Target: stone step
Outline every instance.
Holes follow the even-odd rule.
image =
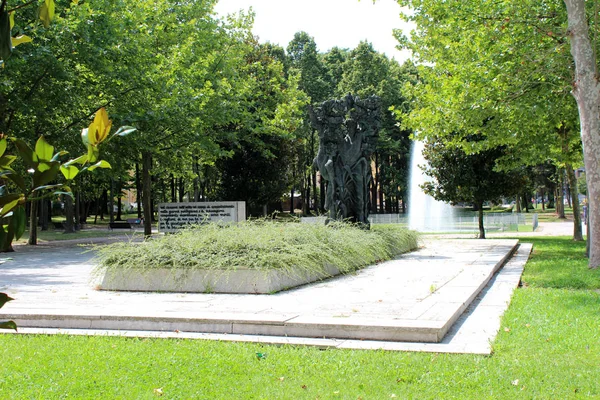
[[[260,335],[286,337],[329,338],[404,342],[416,342],[437,343],[441,341],[450,328],[494,275],[510,258],[518,247],[518,240],[503,240],[501,245],[491,247],[468,265],[459,274],[439,288],[432,288],[432,293],[415,307],[400,315],[354,315],[338,317],[326,317],[309,313],[284,314],[278,313],[224,313],[158,312],[146,315],[121,313],[71,313],[59,312],[53,313],[27,312],[10,314],[2,312],[2,319],[13,319],[21,327],[137,331],[194,332],[241,335]]]

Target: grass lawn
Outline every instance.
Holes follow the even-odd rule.
[[[574,243],[568,238],[526,238],[534,243],[534,251],[523,276],[524,286],[518,289],[505,316],[491,356],[459,355],[372,351],[326,350],[302,347],[231,343],[208,341],[56,336],[0,335],[0,397],[15,399],[30,398],[151,399],[159,397],[170,399],[341,399],[434,398],[487,399],[530,398],[559,399],[600,397],[600,386],[597,382],[600,368],[600,272],[587,270],[583,243]]]
[[[548,209],[542,210],[540,205],[537,209],[530,210],[530,214],[534,213],[538,214],[538,221],[543,222],[563,222],[567,220],[573,220],[573,213],[572,208],[565,206],[565,213],[566,219],[558,219],[555,209]]]

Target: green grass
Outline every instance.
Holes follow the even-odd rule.
[[[9,335],[0,336],[0,397],[15,399],[36,398],[51,399],[68,398],[155,399],[162,392],[164,399],[386,399],[390,398],[447,399],[545,399],[600,398],[600,387],[597,383],[600,366],[600,314],[599,273],[588,269],[582,256],[583,245],[564,238],[531,238],[535,249],[523,275],[524,286],[516,291],[509,309],[503,317],[501,330],[493,345],[494,353],[490,356],[339,350],[320,350],[315,348],[206,341],[57,336]],[[257,357],[257,353],[266,354],[264,358]]]
[[[578,289],[596,290],[600,289],[600,269],[590,271],[587,267],[587,259],[585,255],[586,242],[575,242],[569,237],[541,237],[539,238],[520,238],[524,242],[530,242],[534,243],[533,254],[527,265],[522,280],[525,284],[532,287]]]
[[[517,227],[517,231],[520,232],[533,232],[533,226],[531,225],[518,225]]]
[[[212,223],[186,229],[176,234],[153,238],[142,243],[119,243],[100,247],[98,251],[99,269],[138,269],[142,266],[148,270],[159,268],[198,269],[233,269],[238,268],[322,271],[326,264],[335,265],[341,272],[349,272],[413,249],[417,247],[417,234],[394,226],[379,226],[367,231],[348,224],[334,223],[328,225],[292,223],[274,223],[267,220],[259,220],[230,225]]]
[[[557,217],[556,210],[547,208],[543,211],[540,206],[536,209],[530,210],[530,214],[534,213],[538,214],[538,222],[563,222],[567,220],[573,220],[573,212],[571,208],[565,206],[565,215],[566,219],[561,219]]]

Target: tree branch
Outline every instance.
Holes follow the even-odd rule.
[[[42,74],[35,80],[33,84],[25,95],[23,99],[26,100],[30,99],[31,97],[42,81],[48,74],[50,69],[50,67],[46,67],[46,68]],[[16,109],[13,109],[10,113],[6,126],[6,131],[8,132],[14,116],[16,112]],[[11,96],[12,98],[12,93]]]
[[[81,123],[83,121],[88,120],[100,109],[109,105],[116,100],[134,90],[138,89],[137,86],[126,90],[120,93],[112,99],[107,101],[92,111],[88,114],[82,117],[74,119],[68,124],[57,130],[51,134],[47,135],[50,137],[54,134],[62,132],[65,132],[74,126]]]
[[[28,6],[32,4],[37,2],[37,0],[32,0],[28,2],[18,6],[16,6],[6,12],[10,13],[14,11]],[[6,1],[7,0],[3,0],[1,5],[5,5]]]

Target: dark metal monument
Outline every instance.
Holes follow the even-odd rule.
[[[370,226],[368,218],[370,207],[370,186],[372,179],[370,157],[374,151],[381,122],[381,102],[379,97],[373,95],[363,100],[349,94],[344,99],[326,101],[316,108],[310,108],[310,116],[313,127],[319,132],[319,149],[314,164],[326,182],[325,208],[328,212],[328,220],[345,220],[359,224],[366,228]]]

